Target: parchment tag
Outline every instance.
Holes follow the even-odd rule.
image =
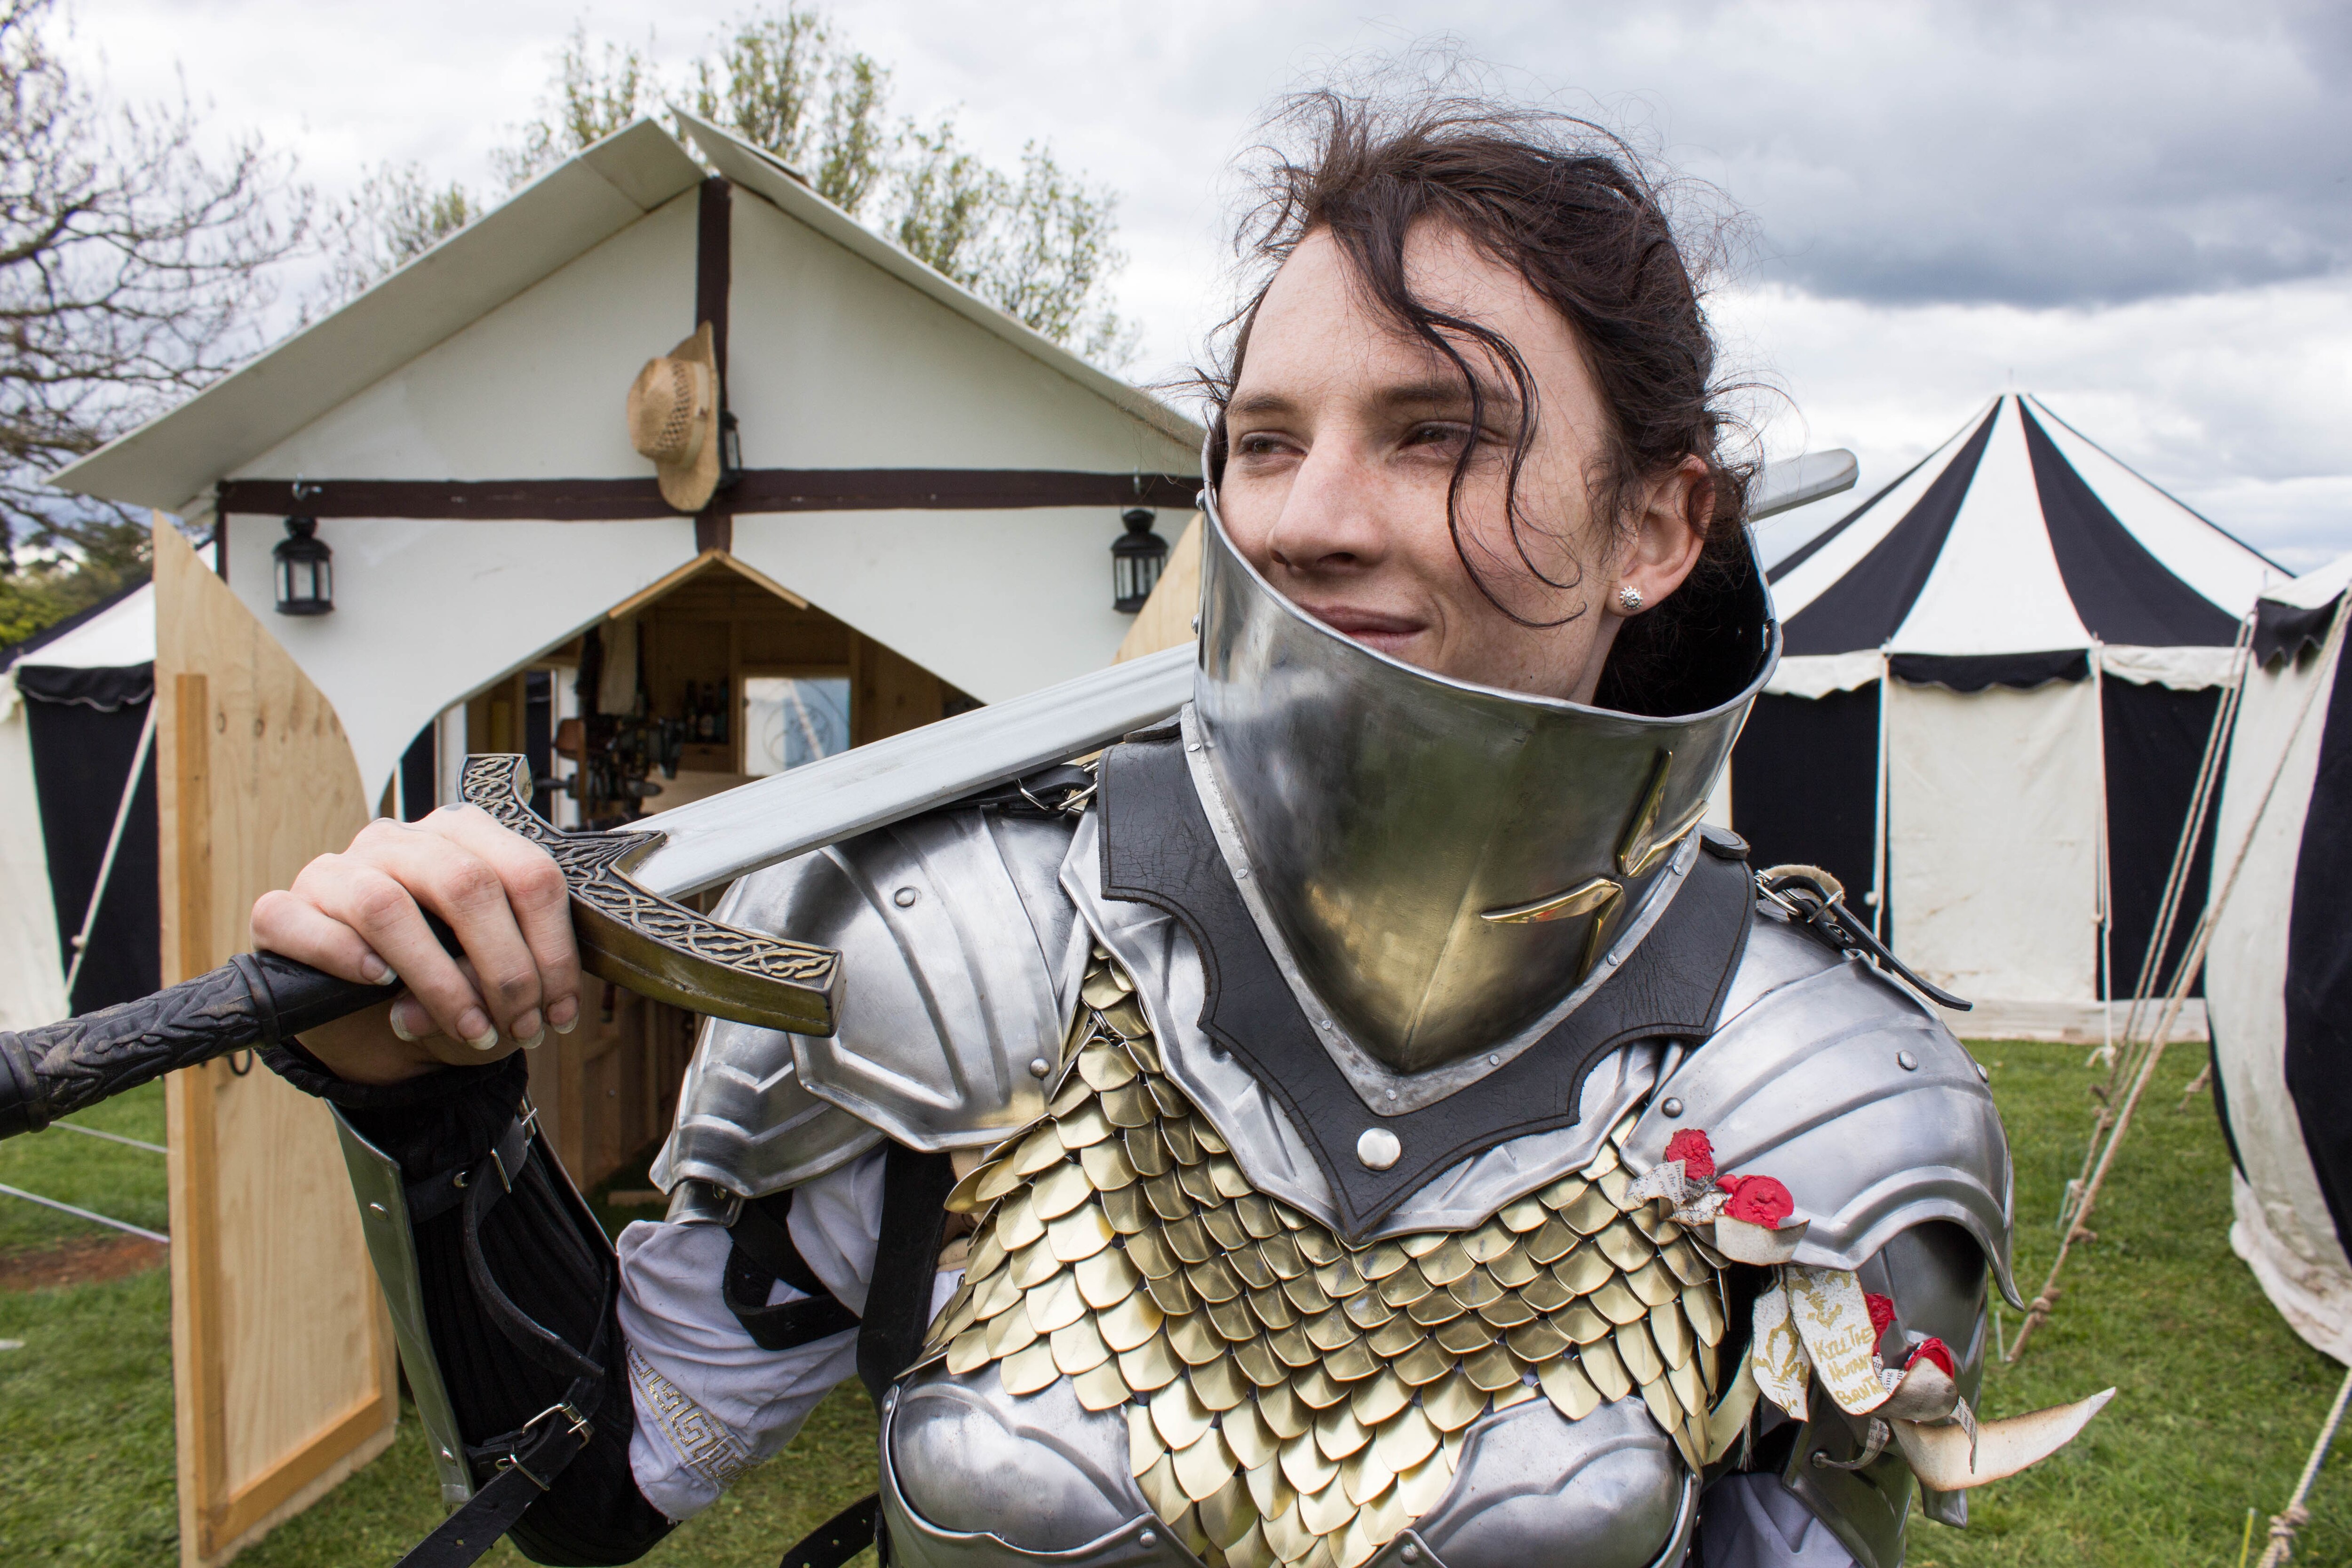
[[[1858,1279],[1852,1271],[1791,1265],[1782,1270],[1790,1314],[1823,1385],[1838,1406],[1851,1415],[1869,1412],[1886,1400],[1889,1391],[1874,1364],[1873,1351],[1877,1338]]]
[[[1808,1384],[1812,1369],[1806,1347],[1792,1321],[1788,1296],[1777,1286],[1759,1294],[1754,1305],[1750,1357],[1752,1374],[1763,1395],[1798,1422],[1807,1419]]]

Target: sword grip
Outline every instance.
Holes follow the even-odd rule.
[[[394,997],[402,987],[349,982],[277,953],[238,953],[229,963],[140,999],[39,1027],[0,1035],[0,1139],[42,1130],[54,1120],[176,1070],[247,1047],[265,1047]],[[460,950],[454,931],[428,913],[427,923],[453,954]]]

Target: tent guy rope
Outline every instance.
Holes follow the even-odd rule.
[[[137,746],[79,931],[72,939],[73,952],[65,984],[66,996],[70,1000],[87,952],[88,943],[105,897],[117,855],[142,782],[155,734],[158,702],[151,699]]]
[[[2149,941],[2142,959],[2121,1037],[2121,1051],[2112,1034],[2090,1059],[2107,1066],[2107,1078],[2092,1091],[2100,1102],[2081,1170],[2066,1187],[2057,1222],[2062,1232],[2068,1226],[2115,1120],[2117,1093],[2137,1076],[2143,1048],[2150,1042],[2139,1035],[2147,1006],[2159,998],[2156,989],[2164,952],[2169,949],[2193,867],[2194,854],[2218,796],[2222,770],[2244,689],[2255,616],[2252,612],[2242,620],[2231,652],[2231,677],[2223,686]],[[2111,1005],[2102,1009],[2105,1021],[2112,1022]]]
[[[2286,1509],[2271,1520],[2268,1531],[2270,1541],[2256,1568],[2280,1568],[2291,1556],[2294,1534],[2310,1517],[2305,1502],[2352,1396],[2352,1369],[2348,1371],[2316,1440]]]
[[[2161,1013],[2104,1146],[2098,1149],[2095,1170],[2073,1206],[2056,1258],[2002,1361],[2014,1365],[2035,1329],[2052,1314],[2058,1291],[2058,1279],[2076,1241],[2092,1239],[2085,1226],[2143,1095],[2163,1057],[2166,1043],[2184,1003],[2190,982],[2201,967],[2219,914],[2228,902],[2323,682],[2309,685],[2224,876],[2215,887],[2193,931],[2190,947],[2175,973]],[[2339,654],[2349,616],[2338,614],[2332,621],[2321,656],[2323,668]],[[2242,663],[2236,685],[2243,687]]]

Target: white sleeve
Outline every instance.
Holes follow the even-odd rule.
[[[632,1472],[642,1496],[671,1520],[685,1520],[707,1506],[745,1468],[779,1452],[825,1394],[856,1373],[856,1330],[849,1329],[792,1349],[770,1352],[755,1343],[724,1302],[721,1285],[732,1239],[723,1227],[638,1223],[626,1226],[618,1242],[623,1287],[618,1309],[637,1422],[630,1450]],[[852,1311],[863,1311],[877,1251],[882,1205],[883,1151],[877,1150],[796,1190],[788,1225],[794,1244],[817,1278]],[[935,1284],[933,1311],[952,1293],[961,1275],[951,1270]],[[770,1294],[770,1304],[800,1299],[803,1293],[779,1281]]]

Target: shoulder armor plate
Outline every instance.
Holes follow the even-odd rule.
[[[926,1152],[992,1143],[1044,1113],[1044,1082],[1030,1064],[1053,1061],[1086,956],[1086,937],[1056,880],[1071,836],[1069,822],[966,808],[937,810],[738,880],[716,911],[720,921],[839,950],[845,960],[838,1032],[832,1037],[800,1037],[715,1020],[706,1026],[682,1089],[677,1124],[655,1173],[658,1182],[695,1176],[752,1197],[795,1184],[859,1154],[885,1136]]]
[[[1660,1086],[1625,1146],[1628,1163],[1643,1170],[1663,1159],[1667,1140],[1685,1127],[1706,1131],[1723,1172],[1769,1174],[1785,1183],[1811,1226],[1796,1256],[1809,1265],[1854,1269],[1903,1230],[1930,1220],[1947,1220],[1965,1229],[1983,1250],[2007,1299],[2020,1302],[2011,1272],[2011,1168],[2003,1129],[1977,1063],[1924,1004],[1862,962],[1834,954],[1775,912],[1760,911],[1717,1032]]]

